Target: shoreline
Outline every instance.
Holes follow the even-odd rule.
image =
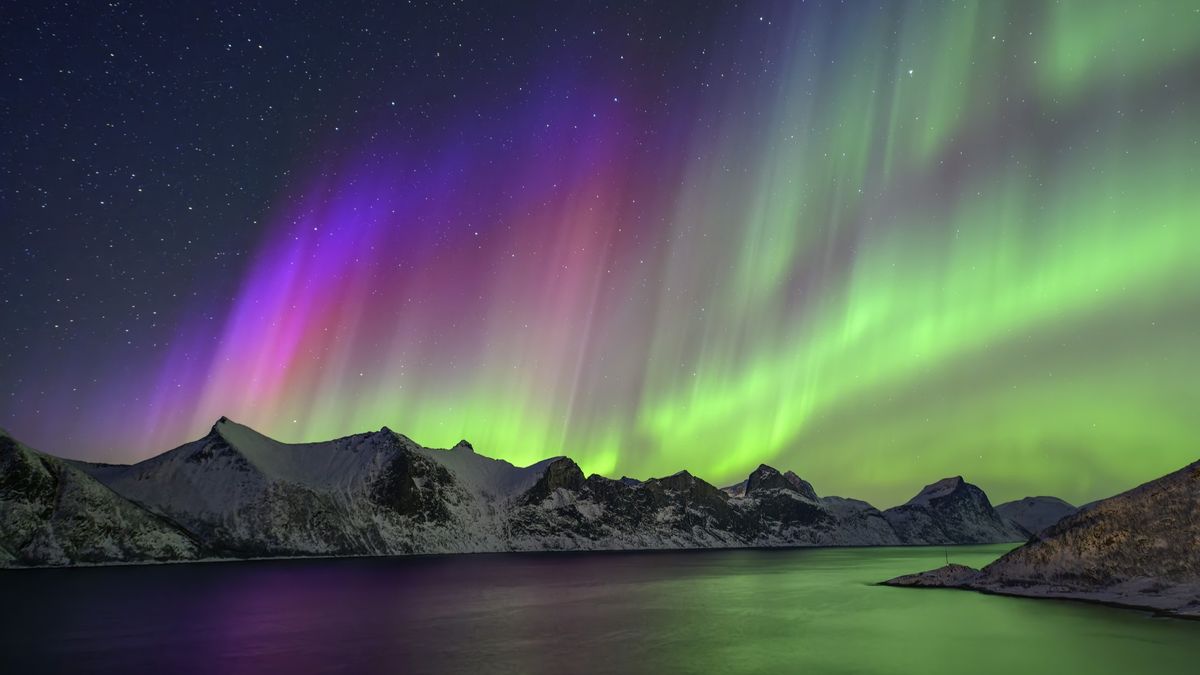
[[[937,573],[949,574],[945,567],[877,582],[877,585],[896,588],[953,590],[977,592],[981,594],[1035,600],[1052,600],[1068,602],[1078,602],[1144,612],[1156,618],[1169,618],[1200,621],[1200,604],[1193,595],[1171,597],[1158,594],[1140,594],[1135,592],[1123,595],[1116,591],[1056,590],[1045,584],[1016,585],[979,578],[985,573],[973,569],[974,576],[964,578],[962,570],[955,572],[961,576],[951,578],[939,577]]]
[[[799,544],[658,548],[599,548],[454,551],[410,553],[356,554],[313,554],[245,557],[209,557],[186,560],[153,560],[92,562],[61,565],[22,565],[0,564],[0,572],[17,571],[88,569],[116,567],[154,566],[307,560],[388,559],[426,559],[436,557],[483,555],[496,555],[597,554],[662,553],[759,550],[764,551],[794,550],[879,549],[932,549],[943,548],[956,549],[985,546],[1019,546],[1022,542],[990,542],[981,543],[935,545],[917,544],[875,545],[807,545]]]

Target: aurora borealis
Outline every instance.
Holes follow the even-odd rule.
[[[523,464],[566,453],[588,472],[643,477],[686,469],[719,485],[738,480],[761,462],[798,472],[825,494],[850,494],[889,506],[943,475],[963,474],[999,501],[1037,493],[1084,502],[1174,470],[1200,452],[1200,2],[924,2],[534,7],[510,15],[486,3],[446,19],[427,7],[418,22],[399,8],[352,23],[311,16],[209,18],[132,58],[147,70],[141,81],[196,82],[176,105],[129,85],[146,109],[128,116],[104,93],[57,98],[62,82],[37,83],[37,55],[53,47],[53,17],[18,42],[29,58],[5,58],[6,133],[3,308],[14,323],[5,329],[0,425],[47,452],[93,460],[134,461],[199,436],[222,414],[286,441],[320,440],[388,425],[427,446],[447,447],[464,437],[480,452]],[[67,134],[85,105],[95,125],[140,119],[156,131],[152,144],[111,138],[121,169],[85,134]],[[236,51],[203,77],[183,70],[188,58]],[[129,193],[61,197],[71,182]],[[313,89],[289,91],[265,76],[286,72]],[[129,172],[167,183],[146,198]],[[127,232],[111,247],[83,232]],[[115,271],[144,266],[162,273],[153,279]],[[172,177],[191,152],[207,158]],[[61,58],[87,60],[98,44]]]

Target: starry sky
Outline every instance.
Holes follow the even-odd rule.
[[[223,414],[285,441],[318,440],[388,426],[435,448],[469,438],[479,452],[521,464],[567,453],[588,472],[645,477],[687,469],[719,485],[741,479],[761,461],[802,474],[821,490],[895,504],[942,475],[964,474],[998,501],[1038,493],[1086,502],[1165,473],[1200,455],[1200,1],[957,2],[357,3],[9,4],[0,15],[0,425],[41,450],[79,459],[134,462],[201,435]]]

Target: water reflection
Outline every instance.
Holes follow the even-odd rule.
[[[953,591],[883,588],[872,583],[896,574],[935,566],[943,561],[942,549],[909,548],[461,556],[396,559],[301,560],[0,573],[0,595],[7,605],[0,644],[0,672],[422,673],[427,672],[765,672],[892,673],[1137,672],[1192,668],[1200,652],[1200,623],[1149,618],[1140,613],[1074,603],[1021,600]],[[980,566],[1000,554],[1005,547],[958,547],[949,551],[954,561]]]

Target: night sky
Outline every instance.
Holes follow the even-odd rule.
[[[286,441],[318,440],[388,426],[432,447],[469,439],[479,452],[523,464],[567,453],[588,472],[646,477],[686,468],[718,485],[739,479],[761,462],[796,471],[821,490],[896,503],[941,476],[963,474],[998,500],[1043,493],[1085,502],[1175,469],[1200,455],[1200,1],[980,2],[583,3],[287,3],[5,4],[0,13],[0,426],[42,451],[87,460],[137,461],[204,434],[222,414]]]

